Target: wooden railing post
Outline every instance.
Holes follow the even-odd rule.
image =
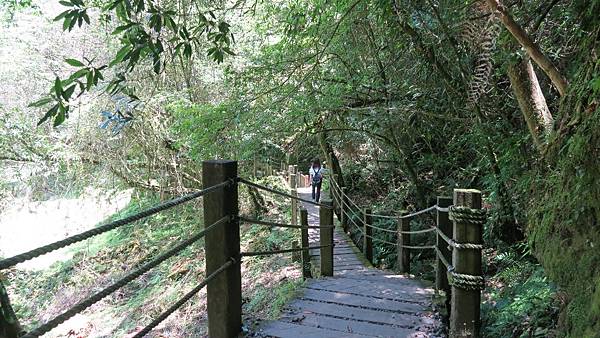
[[[294,196],[297,196],[296,182],[296,172],[295,174],[296,167],[291,165],[288,167],[289,173],[289,178],[290,194]],[[295,199],[291,199],[291,224],[296,225],[298,224],[298,218],[297,214],[298,206],[298,201]]]
[[[372,234],[372,217],[371,215],[373,210],[369,209],[364,209],[363,230],[364,234],[363,243],[363,252],[367,260],[371,263],[373,263],[373,257]]]
[[[480,311],[481,291],[478,287],[464,286],[460,287],[459,275],[482,276],[481,249],[459,248],[455,246],[452,256],[453,273],[458,274],[452,276],[450,327],[450,337],[454,338],[463,337],[480,337]],[[457,245],[466,244],[482,245],[482,225],[469,222],[458,221],[453,219],[453,239]],[[468,189],[454,189],[453,203],[455,207],[466,207],[472,209],[481,209],[482,205],[481,192],[476,190]]]
[[[410,218],[399,218],[397,226],[397,261],[398,269],[400,273],[410,273],[410,249],[403,247],[404,246],[410,245],[411,241],[410,238],[410,234],[401,233],[404,231],[410,231]],[[401,214],[402,216],[407,214],[407,212],[402,212]]]
[[[237,219],[238,213],[238,188],[237,183],[224,188],[216,190],[205,195],[203,200],[204,218],[204,226],[210,225],[226,216],[232,216],[231,220],[209,231],[205,236],[206,274],[208,276],[232,258],[236,260],[234,264],[207,284],[207,299],[208,329],[210,337],[237,337],[241,330],[242,316],[241,274],[240,255],[240,237],[239,224]],[[237,179],[237,161],[230,161],[216,160],[214,161],[204,161],[202,176],[204,188],[207,188],[231,179]]]
[[[333,276],[333,242],[334,244],[333,227],[328,228],[320,228],[320,245],[328,245],[330,246],[320,248],[321,258],[320,267],[321,275],[326,276]],[[333,226],[333,209],[323,206],[319,208],[320,226]],[[326,200],[322,200],[321,203],[327,206],[333,206],[332,200],[328,199]]]
[[[450,293],[450,289],[447,276],[447,268],[443,263],[441,258],[436,255],[437,259],[436,268],[436,288],[445,292],[447,300],[449,299]],[[437,210],[436,225],[438,230],[449,238],[452,238],[452,224],[448,216],[448,212]],[[443,256],[447,262],[451,262],[451,257],[452,253],[447,242],[443,239],[441,235],[436,234],[436,246],[438,250]],[[446,208],[452,205],[452,198],[448,197],[437,197],[437,206],[441,208]]]
[[[292,254],[292,261],[295,262],[300,262],[301,260],[301,252],[299,251],[293,251]],[[292,249],[300,249],[299,244],[297,240],[296,240],[292,242]]]
[[[17,317],[10,302],[8,293],[3,284],[3,280],[0,280],[0,296],[2,301],[0,305],[0,337],[5,338],[16,338],[21,337],[24,333],[22,326],[21,326]]]
[[[301,230],[301,245],[303,248],[307,248],[309,245],[308,222],[308,211],[303,207],[300,211],[300,220],[303,227]],[[305,249],[302,252],[302,263],[303,279],[312,278],[311,267],[310,254],[309,249]]]

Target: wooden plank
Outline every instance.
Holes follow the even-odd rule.
[[[365,267],[364,266],[361,261],[355,258],[349,258],[347,259],[334,259],[334,265],[336,266],[355,265],[359,265],[363,267]]]
[[[397,278],[402,276],[401,275],[395,276],[385,276],[385,277],[375,274],[371,273],[372,269],[359,272],[349,272],[346,274],[336,276],[343,277],[351,279],[358,279],[362,281],[369,281],[378,284],[388,285],[390,287],[397,287],[406,284],[420,287],[424,290],[428,290],[428,294],[432,294],[434,291],[430,288],[425,286],[421,283],[415,280],[410,279],[406,278],[407,279]]]
[[[353,307],[342,304],[331,302],[330,303],[299,299],[291,302],[289,308],[294,310],[306,312],[306,311],[325,315],[341,317],[350,320],[356,320],[369,322],[379,324],[397,325],[401,323],[407,327],[416,327],[420,325],[420,317],[416,315],[390,311],[383,311],[357,307]]]
[[[269,337],[292,338],[302,337],[303,338],[338,338],[342,337],[349,338],[360,338],[366,336],[342,331],[337,331],[302,325],[281,321],[273,321],[275,322],[270,322],[261,330],[261,334],[267,335]]]
[[[284,317],[283,320],[303,325],[321,328],[334,330],[339,332],[339,337],[346,337],[347,333],[355,334],[359,334],[363,337],[418,337],[419,331],[390,325],[385,325],[359,321],[343,319],[329,316],[320,315],[312,313],[300,313]]]
[[[331,291],[312,289],[306,289],[302,296],[303,299],[319,301],[320,300],[330,300],[347,305],[358,306],[363,306],[371,308],[376,308],[384,310],[407,312],[416,313],[425,312],[429,310],[427,306],[417,303],[411,303],[395,300],[372,297],[339,291]]]
[[[349,270],[357,270],[361,271],[365,269],[365,267],[361,264],[352,264],[350,265],[334,266],[334,271]]]
[[[366,281],[362,282],[360,280],[352,281],[344,279],[344,283],[340,283],[339,279],[325,280],[317,280],[308,284],[306,287],[320,289],[325,289],[331,291],[340,291],[366,295],[402,301],[429,302],[431,297],[429,293],[421,292],[421,288],[409,285],[392,285],[383,285]]]
[[[352,256],[357,257],[358,255],[356,253],[352,252],[343,253],[337,252],[334,251],[334,256]],[[314,256],[316,257],[321,256],[318,254],[316,255]]]
[[[358,254],[350,247],[336,247],[338,246],[334,247],[334,252],[337,253],[351,253]]]

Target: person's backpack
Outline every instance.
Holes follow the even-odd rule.
[[[316,170],[313,176],[312,180],[313,184],[317,184],[321,182],[322,179],[321,168],[317,169],[319,170]]]

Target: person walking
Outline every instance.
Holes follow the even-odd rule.
[[[310,180],[312,188],[312,199],[318,203],[320,199],[322,180],[323,176],[323,169],[319,160],[320,159],[315,159],[312,163],[309,170]]]

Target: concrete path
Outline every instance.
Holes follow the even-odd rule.
[[[433,290],[425,287],[417,281],[406,276],[393,274],[365,266],[364,259],[357,249],[339,227],[334,233],[334,277],[308,280],[302,294],[287,305],[282,316],[277,320],[265,323],[259,331],[261,336],[266,337],[336,338],[343,337],[353,338],[362,337],[440,337],[438,333],[440,324],[431,311],[431,301]],[[319,225],[319,208],[305,203],[309,216],[309,225]],[[309,236],[311,245],[318,245],[319,234],[317,229],[310,229]],[[299,188],[299,196],[305,199],[310,199],[310,188]],[[319,266],[319,252],[315,249],[311,254],[313,258],[313,266]]]

